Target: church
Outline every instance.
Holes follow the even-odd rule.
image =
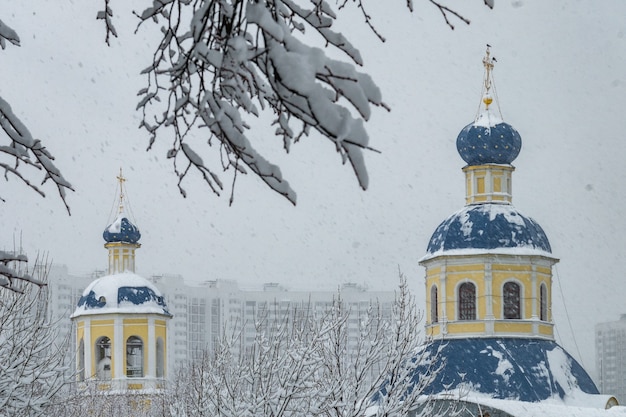
[[[141,247],[139,241],[142,233],[129,219],[124,209],[124,179],[120,169],[119,182],[119,211],[117,217],[103,232],[104,246],[108,251],[108,274],[95,280],[85,289],[71,318],[75,324],[77,353],[76,366],[79,389],[86,389],[89,382],[95,384],[96,390],[105,393],[153,393],[163,388],[167,377],[167,322],[172,316],[168,310],[164,297],[154,284],[135,273],[135,251]]]
[[[416,412],[432,407],[445,415],[507,417],[534,416],[592,416],[626,412],[623,407],[616,407],[609,413],[605,410],[618,405],[614,396],[600,394],[592,379],[578,362],[555,341],[552,314],[552,266],[559,261],[552,253],[548,237],[536,221],[517,210],[512,203],[512,175],[515,169],[512,164],[521,151],[522,139],[516,129],[502,119],[493,82],[494,60],[488,47],[483,63],[485,68],[481,107],[475,120],[460,131],[456,143],[458,152],[465,163],[465,206],[444,220],[435,230],[419,263],[425,268],[426,310],[426,334],[428,341],[416,360],[422,363],[414,377],[415,383],[422,382],[427,399]]]
[[[457,150],[466,165],[462,168],[465,178],[465,206],[442,221],[430,238],[426,252],[419,262],[425,269],[426,319],[425,327],[427,342],[413,360],[420,363],[412,379],[423,389],[423,401],[412,414],[497,417],[626,415],[626,408],[619,406],[614,396],[601,394],[584,368],[556,341],[552,313],[552,268],[559,261],[553,254],[548,237],[538,222],[518,211],[512,204],[513,163],[521,151],[522,139],[516,129],[503,121],[493,83],[494,60],[488,48],[483,63],[485,69],[481,107],[474,121],[462,129],[457,138]],[[117,217],[103,232],[109,263],[108,274],[93,281],[84,291],[72,316],[76,328],[78,387],[85,388],[90,382],[102,393],[154,393],[164,388],[167,376],[167,325],[172,316],[161,293],[153,283],[135,273],[135,251],[140,248],[141,234],[124,210],[124,177],[119,173],[119,209]]]

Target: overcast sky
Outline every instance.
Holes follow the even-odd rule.
[[[356,17],[344,22],[345,32],[361,50],[366,68],[380,87],[391,112],[376,108],[368,127],[372,146],[383,153],[366,153],[371,189],[361,192],[349,165],[342,165],[330,142],[316,135],[303,139],[286,157],[271,127],[256,127],[251,135],[268,157],[278,163],[299,196],[296,208],[252,176],[238,177],[233,207],[228,207],[228,190],[218,199],[195,176],[186,181],[187,199],[181,197],[165,153],[169,144],[163,140],[148,154],[146,133],[137,129],[136,94],[145,82],[138,72],[149,64],[151,35],[145,30],[134,36],[134,20],[125,1],[113,1],[120,37],[106,48],[102,23],[94,19],[101,2],[54,0],[27,2],[0,0],[0,18],[19,32],[23,45],[0,51],[0,94],[57,158],[57,164],[76,190],[67,197],[73,213],[69,217],[52,187],[45,187],[48,197],[43,199],[11,178],[0,189],[6,203],[0,204],[0,247],[10,250],[19,238],[30,255],[42,251],[77,275],[107,268],[107,256],[101,234],[112,218],[118,170],[123,167],[133,216],[142,233],[142,248],[136,253],[139,274],[179,273],[189,282],[234,278],[244,287],[258,288],[265,282],[279,282],[292,289],[311,288],[332,289],[344,282],[364,283],[374,289],[389,289],[396,285],[398,269],[405,273],[423,306],[423,269],[417,264],[436,225],[464,205],[464,179],[455,145],[457,133],[475,117],[480,99],[485,44],[490,43],[497,62],[494,75],[504,119],[519,131],[524,141],[513,178],[513,203],[522,213],[537,220],[546,231],[559,264],[555,267],[553,302],[558,341],[590,371],[594,370],[593,326],[598,322],[618,319],[626,292],[626,223],[624,219],[626,159],[626,1],[497,1],[492,11],[481,0],[445,2],[471,20],[469,27],[452,19],[457,29],[449,30],[437,10],[425,1],[415,0],[415,13],[407,13],[404,1],[369,1],[375,25],[388,41],[382,45]],[[229,190],[232,177],[223,175],[223,180]],[[149,3],[134,1],[136,10]],[[198,131],[198,147],[206,133]]]

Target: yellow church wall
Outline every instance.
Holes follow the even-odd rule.
[[[433,286],[437,286],[438,290],[438,294],[439,302],[441,302],[441,293],[439,289],[439,275],[426,278],[426,283],[426,323],[432,323],[431,306],[430,308],[431,302],[430,291]],[[441,315],[441,312],[438,313]]]
[[[167,328],[165,320],[155,320],[155,338],[157,339],[160,337],[163,341],[163,357],[164,373],[167,377],[167,371],[166,373],[167,367]]]
[[[432,326],[428,326],[426,329],[426,335],[429,336],[438,336],[441,332],[441,330],[440,325],[434,325]]]
[[[91,352],[91,357],[95,359],[96,351],[96,341],[101,337],[105,336],[109,338],[111,342],[111,348],[113,351],[115,342],[114,337],[114,319],[92,320],[90,322],[90,331],[91,337],[89,343],[89,348]],[[111,377],[115,379],[115,359],[112,354],[111,361]],[[91,372],[89,376],[96,375],[97,372],[95,360],[91,360]],[[86,350],[87,346],[85,346]]]
[[[484,177],[476,177],[476,190],[477,194],[484,194],[485,192],[485,184]]]
[[[79,321],[76,325],[77,333],[76,332],[77,338],[77,344],[79,344],[80,340],[84,338],[84,335],[85,325],[83,321]]]
[[[503,191],[502,190],[501,181],[502,177],[500,176],[494,176],[492,180],[493,182],[493,191],[498,193]]]
[[[431,310],[431,287],[438,286],[438,314],[440,322],[444,317],[448,321],[447,330],[449,334],[456,333],[480,332],[482,328],[467,327],[469,323],[457,322],[457,293],[459,285],[463,282],[471,282],[476,286],[477,312],[477,320],[487,319],[487,290],[485,276],[489,273],[491,280],[491,310],[495,320],[503,320],[502,292],[504,284],[511,279],[521,285],[522,320],[531,320],[540,315],[540,290],[542,283],[547,288],[547,321],[552,322],[552,290],[551,286],[552,276],[552,266],[556,260],[543,257],[532,257],[501,255],[476,255],[433,258],[423,263],[426,268],[426,323],[428,327],[427,333],[432,336],[441,334],[441,326],[432,323]],[[534,328],[527,323],[511,323],[499,323],[497,333],[526,333],[530,334],[534,332],[551,337],[553,333],[552,325],[542,325]],[[442,294],[442,274],[445,274],[445,294]],[[490,270],[485,266],[490,265]]]
[[[447,302],[444,304],[440,304],[440,313],[445,309],[446,316],[448,321],[456,320],[456,308],[455,303],[452,299],[447,299]]]
[[[523,333],[532,334],[532,324],[525,322],[521,323],[511,322],[494,322],[494,333]]]
[[[440,286],[438,285],[439,281],[439,276],[435,276],[437,277],[428,277],[426,280],[427,289],[430,290],[430,288],[434,285]]]
[[[447,275],[446,286],[446,304],[445,302],[446,315],[449,320],[456,320],[457,312],[456,300],[457,296],[458,286],[465,282],[471,282],[476,286],[477,306],[477,318],[484,318],[486,313],[486,308],[484,300],[485,289],[484,276],[484,272],[476,272],[475,268],[471,267],[466,269],[475,271],[473,272],[467,272],[462,270],[466,268],[462,268],[454,267],[458,271],[451,272]]]
[[[542,324],[541,323],[538,327],[538,330],[539,334],[547,336],[553,336],[553,326]]]
[[[136,336],[142,339],[144,346],[147,342],[148,336],[148,318],[143,318],[141,319],[123,319],[123,327],[124,343],[132,336]]]
[[[532,264],[528,263],[515,264],[511,263],[492,264],[493,311],[495,319],[503,319],[503,308],[502,301],[504,284],[509,281],[513,281],[517,283],[521,286],[521,305],[522,309],[521,314],[521,319],[530,319],[533,314],[533,303],[537,303],[533,296],[533,268]]]
[[[552,271],[551,267],[537,266],[536,269],[537,273],[550,276],[552,275]]]
[[[457,265],[453,264],[448,264],[446,267],[446,271],[448,274],[463,273],[468,273],[480,271],[484,271],[484,263],[468,263],[466,264],[461,264]]]
[[[440,266],[436,266],[436,267],[429,268],[426,272],[426,274],[427,278],[433,276],[439,276],[439,275],[441,272],[441,268]]]
[[[532,264],[522,264],[500,263],[492,263],[491,267],[493,272],[516,272],[522,271],[532,272]]]
[[[78,321],[76,324],[76,347],[80,346],[80,341],[83,340],[83,343],[84,349],[89,349],[86,345],[87,341],[84,341],[85,325],[83,321]],[[76,367],[78,370],[79,366],[78,351],[77,352]]]
[[[148,346],[147,347],[148,337],[148,318],[127,318],[123,320],[123,340],[124,346],[126,346],[126,342],[130,336],[137,336],[142,340],[144,352],[143,359],[143,365],[144,373],[148,368],[148,356],[146,353]],[[126,349],[123,349],[123,355],[122,359],[124,364],[127,363],[127,354]],[[142,389],[141,388],[134,388],[136,389]]]
[[[467,321],[462,321],[460,322],[448,323],[447,330],[449,335],[453,335],[459,333],[484,333],[486,329],[485,328],[485,322]]]

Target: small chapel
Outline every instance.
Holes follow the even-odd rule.
[[[169,312],[163,296],[153,283],[135,273],[135,253],[140,247],[141,232],[129,219],[125,209],[124,178],[121,171],[117,178],[119,186],[119,204],[117,218],[103,231],[104,245],[108,252],[108,274],[96,279],[85,289],[71,318],[75,325],[77,353],[76,363],[78,387],[85,387],[91,381],[99,392],[153,392],[163,388],[167,373],[167,323],[172,316]]]
[[[423,392],[430,399],[416,413],[434,405],[439,410],[450,410],[449,415],[504,417],[539,416],[594,416],[607,414],[606,410],[618,404],[613,396],[600,394],[592,379],[579,363],[555,341],[552,313],[552,268],[557,262],[545,232],[538,223],[515,208],[512,203],[512,175],[515,169],[512,164],[521,151],[522,141],[519,132],[503,120],[493,82],[494,60],[488,47],[483,62],[485,68],[480,109],[474,121],[463,128],[456,139],[457,150],[466,165],[462,168],[465,178],[465,206],[445,219],[435,230],[419,263],[425,268],[426,324],[427,342],[417,360],[424,361],[413,378],[417,382],[430,375]]]

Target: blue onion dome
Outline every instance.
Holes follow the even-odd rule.
[[[487,108],[480,115],[476,121],[464,127],[457,137],[457,150],[464,161],[470,166],[488,164],[510,164],[520,153],[522,143],[520,134],[510,125],[504,122]]]
[[[86,314],[131,313],[146,314],[150,313],[171,316],[164,297],[157,287],[145,278],[130,272],[105,276],[95,280],[85,289],[72,316],[75,317]]]
[[[103,235],[104,240],[108,243],[116,242],[133,243],[137,243],[141,237],[141,234],[138,228],[128,220],[128,219],[124,214],[120,214],[114,222],[105,228]]]
[[[489,203],[490,204],[469,205],[449,217],[440,224],[433,234],[428,245],[426,259],[434,256],[452,251],[459,254],[468,253],[474,253],[478,250],[492,251],[515,254],[551,254],[551,246],[545,233],[539,224],[532,219],[521,214],[512,205]]]

